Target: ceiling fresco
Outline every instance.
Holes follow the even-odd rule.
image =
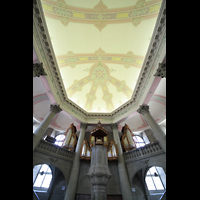
[[[68,98],[70,99],[86,111],[93,113],[109,113],[128,101],[132,97],[146,54],[152,35],[162,1],[158,0],[92,0],[94,1],[86,0],[43,0],[41,1],[46,22],[60,72]]]

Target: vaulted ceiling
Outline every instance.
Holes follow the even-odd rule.
[[[61,0],[57,1],[51,0],[43,0],[41,1],[46,22],[60,72],[68,98],[88,112],[109,113],[131,99],[135,87],[137,82],[156,22],[162,0],[154,0],[150,1],[140,0],[125,0],[121,1],[111,0],[107,1],[95,0],[91,1],[75,0],[77,1]]]
[[[134,121],[137,125],[132,125],[134,130],[139,130],[148,126],[143,122],[137,122],[141,119],[140,114],[136,113],[136,109],[143,103],[152,104],[149,109],[153,109],[155,102],[161,102],[165,101],[166,95],[160,95],[161,91],[155,92],[160,80],[153,75],[158,67],[158,63],[164,62],[165,54],[165,26],[162,22],[164,10],[165,1],[157,0],[82,0],[37,0],[34,12],[33,35],[34,51],[35,51],[39,62],[43,62],[47,77],[40,77],[45,90],[37,93],[44,94],[48,99],[49,103],[59,103],[63,111],[59,114],[67,116],[71,121],[74,118],[77,124],[79,121],[92,123],[101,120],[105,123],[119,122],[121,126],[128,120],[132,121],[134,116],[137,116]],[[158,116],[157,121],[165,119],[165,106],[161,108],[162,113]],[[35,98],[46,98],[37,96],[36,91]],[[165,90],[164,82],[161,90]],[[43,110],[38,108],[38,113]],[[36,119],[37,115],[35,111]]]

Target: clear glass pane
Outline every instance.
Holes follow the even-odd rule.
[[[55,144],[59,146],[61,146],[63,142],[64,138],[65,140],[65,135],[58,135],[56,138]]]
[[[155,167],[154,166],[150,168],[151,175],[154,175],[155,171],[157,174],[157,171]]]
[[[153,176],[155,177],[152,177],[158,191],[159,190],[163,190],[164,188],[158,175],[158,177]]]
[[[139,137],[133,136],[133,140],[136,142],[138,142],[138,139],[137,138]]]
[[[145,180],[149,191],[150,190],[156,190],[156,189],[153,182],[151,177],[146,177]]]
[[[137,143],[137,147],[141,147],[145,146],[145,143]]]
[[[52,173],[50,167],[48,167],[47,171],[48,173]]]
[[[162,182],[165,188],[166,188],[166,175],[162,167],[156,167],[157,170],[160,176]]]
[[[43,171],[46,172],[49,166],[45,164],[43,165],[42,166],[40,170],[41,173]]]
[[[50,174],[46,174],[46,175],[41,187],[48,188],[50,184],[52,177],[52,175]]]
[[[46,174],[41,175],[39,173],[34,184],[34,186],[39,187],[40,187],[42,182],[45,175]]]
[[[56,145],[61,146],[63,142],[55,142]]]
[[[148,169],[147,175],[150,175],[150,171]]]
[[[36,165],[33,169],[33,183],[34,183],[38,173],[42,165]]]

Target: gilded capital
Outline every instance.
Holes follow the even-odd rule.
[[[52,105],[51,103],[50,107],[50,111],[55,113],[56,114],[60,112],[61,111],[63,110],[60,108],[60,105]]]
[[[149,113],[149,106],[147,105],[141,105],[139,109],[138,108],[137,112],[143,115],[146,113]]]
[[[43,76],[47,75],[45,72],[43,67],[43,63],[33,63],[33,77],[37,77],[35,76],[39,77],[40,75]]]
[[[87,123],[80,123],[80,128],[82,129],[86,129],[87,127]]]
[[[110,125],[112,130],[117,129],[118,129],[118,124],[114,123],[110,123],[112,124]]]
[[[159,76],[163,78],[164,76],[166,79],[166,64],[159,63],[159,66],[156,73],[155,72],[154,76]]]

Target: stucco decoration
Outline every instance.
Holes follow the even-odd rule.
[[[45,73],[43,66],[43,63],[33,63],[33,77],[34,77],[38,76],[36,77],[48,75]]]
[[[155,76],[161,76],[162,78],[165,77],[166,79],[166,64],[160,63],[159,62],[159,67],[154,75]]]

